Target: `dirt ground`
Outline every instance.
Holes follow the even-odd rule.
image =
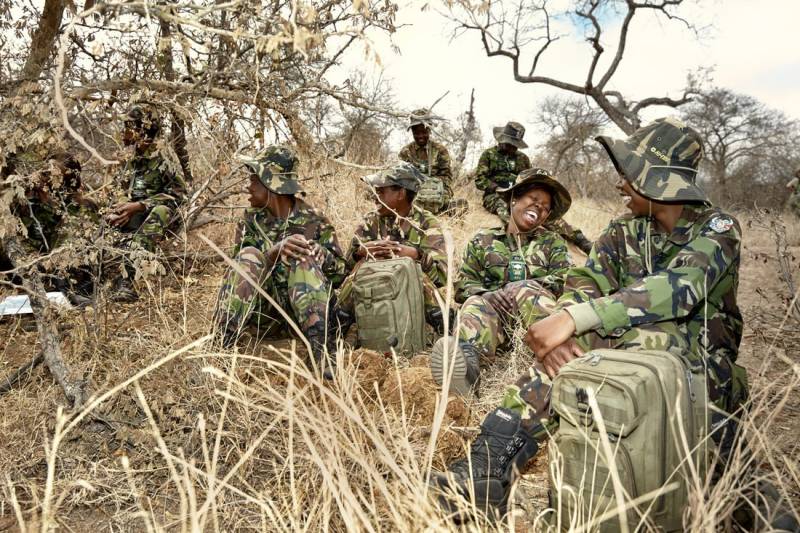
[[[155,420],[164,448],[201,464],[210,438],[204,434],[199,419],[211,428],[222,410],[224,383],[212,369],[235,373],[237,386],[285,391],[304,384],[270,371],[256,357],[282,361],[291,339],[242,347],[244,355],[233,371],[229,356],[206,344],[173,359],[136,380],[146,404],[138,399],[134,383],[105,400],[78,428],[67,435],[54,458],[47,455],[64,397],[43,364],[0,399],[0,531],[17,529],[20,515],[29,527],[37,523],[50,463],[54,461],[59,523],[69,529],[83,528],[139,530],[141,494],[148,494],[153,509],[168,525],[180,503],[171,488],[169,466],[163,459],[151,421]],[[168,275],[139,282],[142,298],[134,304],[113,304],[99,301],[97,307],[64,313],[59,319],[64,354],[74,373],[86,377],[97,394],[110,389],[151,364],[208,333],[213,302],[223,271],[223,263],[195,236],[170,244],[169,251],[184,258],[168,262]],[[745,230],[738,300],[746,322],[739,362],[749,370],[751,387],[757,400],[767,406],[783,406],[766,435],[792,480],[800,468],[800,390],[789,391],[787,399],[758,393],[762,390],[780,391],[800,366],[800,321],[786,312],[791,295],[778,263],[774,235],[762,218],[746,212],[740,215]],[[411,448],[422,451],[430,435],[438,395],[427,368],[426,354],[396,364],[376,353],[357,349],[343,366],[353,373],[352,388],[372,413],[386,407],[400,413]],[[434,465],[440,467],[459,454],[483,416],[502,394],[502,385],[528,364],[525,354],[516,353],[508,359],[498,361],[483,379],[481,394],[476,402],[450,398],[436,445]],[[272,420],[269,407],[259,410],[255,401],[245,405],[232,402],[228,416],[238,424],[225,433],[220,464],[229,466]],[[0,320],[0,380],[30,359],[39,349],[33,320],[26,318]],[[541,453],[517,489],[516,499],[532,514],[546,503],[546,466]],[[596,236],[615,208],[580,201],[568,218],[585,228],[590,237]],[[259,465],[270,464],[272,451],[259,449],[237,478],[255,490],[268,490],[277,478],[259,475]],[[464,220],[452,222],[458,251],[469,235],[492,219],[476,210]],[[790,273],[799,284],[800,224],[788,220]],[[206,226],[202,232],[224,247],[230,244],[231,225]],[[256,517],[228,517],[225,528],[256,527]],[[270,435],[274,447],[284,445],[279,435]],[[800,489],[790,486],[795,501],[800,502]]]

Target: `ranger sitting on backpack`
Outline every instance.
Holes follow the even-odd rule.
[[[401,163],[392,168],[366,177],[364,181],[371,187],[378,208],[366,215],[362,224],[357,228],[346,256],[348,270],[353,272],[343,284],[339,296],[337,317],[341,320],[343,337],[355,319],[354,309],[353,278],[362,261],[379,260],[397,257],[408,257],[418,262],[422,270],[426,320],[439,332],[443,332],[443,317],[434,295],[437,288],[446,285],[447,265],[444,237],[438,220],[430,213],[414,205],[414,199],[423,178],[415,167],[407,163]]]
[[[544,223],[557,220],[567,212],[571,203],[569,192],[543,168],[523,171],[509,184],[498,191],[510,214],[506,226],[481,230],[468,242],[461,268],[456,293],[456,300],[463,303],[457,339],[444,337],[435,343],[431,355],[431,369],[435,381],[441,386],[444,376],[444,347],[446,342],[453,355],[454,370],[449,389],[464,395],[477,383],[480,358],[493,358],[498,347],[508,347],[511,335],[519,320],[526,324],[525,315],[532,310],[537,299],[543,296],[548,303],[561,294],[565,272],[572,265],[564,240],[557,234],[544,228]]]
[[[735,421],[728,414],[740,410],[747,396],[745,371],[735,363],[742,334],[742,321],[736,300],[740,254],[740,226],[732,216],[712,206],[696,182],[696,174],[702,155],[702,140],[696,132],[675,118],[665,118],[639,129],[625,141],[599,137],[621,177],[617,186],[631,214],[613,221],[598,239],[585,266],[568,271],[563,295],[558,303],[561,310],[554,313],[540,299],[541,315],[551,315],[529,326],[526,341],[549,376],[554,376],[565,363],[591,349],[665,350],[683,358],[689,366],[707,375],[711,437],[717,445],[722,466],[731,453],[736,432]],[[512,484],[518,475],[516,471],[538,452],[539,444],[559,422],[550,413],[550,387],[548,378],[533,368],[508,389],[500,406],[485,417],[478,438],[472,443],[470,457],[451,463],[449,473],[436,475],[433,482],[442,488],[450,486],[464,496],[474,482],[475,500],[503,510]],[[793,530],[797,527],[791,516],[780,512],[773,515],[773,524]],[[442,503],[453,502],[444,496]]]
[[[333,361],[325,356],[326,348],[333,357],[334,332],[327,328],[332,289],[344,279],[345,262],[333,227],[327,218],[297,196],[303,194],[296,172],[298,161],[292,150],[285,147],[271,146],[261,155],[244,163],[251,171],[249,188],[251,209],[247,209],[236,233],[235,262],[257,283],[292,317],[310,343],[313,356],[328,380],[333,377]],[[285,329],[286,321],[245,278],[231,268],[226,274],[220,291],[215,313],[215,322],[224,346],[231,347],[249,321],[254,321],[268,330],[274,326]]]

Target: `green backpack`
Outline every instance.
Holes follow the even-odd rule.
[[[415,205],[435,214],[440,212],[445,203],[445,189],[443,181],[440,178],[432,176],[426,176],[426,178],[422,183],[414,201]]]
[[[354,275],[353,286],[355,312],[359,343],[363,347],[382,352],[390,352],[392,347],[399,354],[412,355],[424,348],[425,338],[424,301],[421,270],[419,264],[409,257],[363,262]]]
[[[608,463],[612,462],[625,493],[625,504],[674,483],[675,489],[661,492],[629,508],[626,514],[629,531],[640,530],[645,522],[663,531],[682,531],[683,514],[687,505],[693,468],[700,480],[704,480],[710,461],[707,383],[704,373],[693,373],[682,359],[667,352],[647,351],[594,350],[562,367],[553,383],[551,406],[561,419],[549,450],[551,505],[558,512],[561,527],[565,529],[579,525],[587,525],[607,512],[612,518],[590,526],[588,531],[615,532],[621,529],[619,517],[614,514],[617,502]],[[613,461],[607,461],[599,436],[598,424],[588,402],[588,389],[594,392],[613,454]],[[691,461],[685,461],[686,449],[691,450]]]

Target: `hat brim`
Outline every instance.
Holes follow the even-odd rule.
[[[696,202],[709,204],[710,202],[704,191],[684,174],[689,171],[678,170],[665,165],[660,161],[652,161],[640,154],[625,141],[607,136],[599,136],[594,139],[601,144],[608,154],[617,172],[621,174],[636,192],[651,200],[663,202]],[[665,183],[668,186],[646,187],[641,184]],[[669,185],[680,182],[680,186]]]
[[[520,149],[524,149],[528,147],[527,143],[524,142],[524,140],[514,138],[504,133],[504,127],[493,127],[493,135],[495,139],[498,143],[507,143],[515,146]]]
[[[550,189],[553,196],[553,204],[546,221],[556,220],[564,216],[568,211],[571,205],[572,200],[569,192],[561,183],[549,176],[539,174],[535,174],[515,183],[511,186],[506,188],[498,188],[497,191],[505,200],[508,204],[510,200],[514,190],[528,184],[533,184],[542,185]]]
[[[361,180],[371,187],[383,187],[396,185],[390,178],[386,172],[378,172],[373,174],[362,176]]]
[[[261,169],[261,165],[257,160],[244,157],[239,157],[239,161],[252,172],[257,175],[259,181],[265,188],[274,193],[284,195],[305,195],[305,191],[300,187],[296,173],[286,173],[284,174],[294,176],[295,179],[288,182],[284,182],[279,189],[272,186],[271,180],[267,181],[267,176],[264,175],[263,171],[269,172],[269,178],[277,174],[266,168]]]

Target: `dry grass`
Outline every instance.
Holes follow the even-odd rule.
[[[195,235],[169,247],[185,259],[170,261],[167,276],[147,281],[144,298],[134,305],[105,306],[64,317],[65,349],[70,364],[91,376],[99,403],[80,413],[60,413],[61,394],[45,370],[38,368],[24,385],[1,397],[0,434],[0,529],[92,528],[123,530],[383,530],[458,529],[436,507],[425,482],[429,471],[458,456],[484,414],[496,404],[504,385],[529,365],[529,355],[518,346],[485,375],[480,399],[468,405],[461,400],[441,398],[430,379],[425,356],[393,362],[369,351],[340,351],[341,370],[333,384],[322,383],[301,364],[291,341],[245,346],[237,352],[220,352],[205,340],[211,308],[223,267]],[[756,407],[745,423],[752,455],[739,455],[737,465],[715,488],[698,479],[688,522],[695,531],[721,528],[738,494],[747,491],[738,475],[750,461],[760,474],[777,478],[796,503],[800,500],[800,468],[798,464],[800,324],[784,313],[785,287],[777,277],[774,249],[765,231],[746,233],[740,293],[747,326],[740,360],[750,369]],[[331,166],[333,176],[307,185],[311,203],[324,209],[341,232],[340,239],[346,244],[367,202],[355,171]],[[546,501],[546,455],[541,453],[515,491],[514,524],[479,522],[480,529],[522,529],[541,523]],[[35,332],[25,331],[25,319],[0,323],[2,376],[32,355],[36,348]],[[567,218],[595,237],[619,207],[578,200]],[[447,221],[457,251],[478,228],[495,222],[480,209],[479,198],[471,192],[463,192],[473,208],[465,218]],[[232,223],[204,227],[201,232],[223,248],[231,243]],[[797,223],[789,243],[797,252]]]

